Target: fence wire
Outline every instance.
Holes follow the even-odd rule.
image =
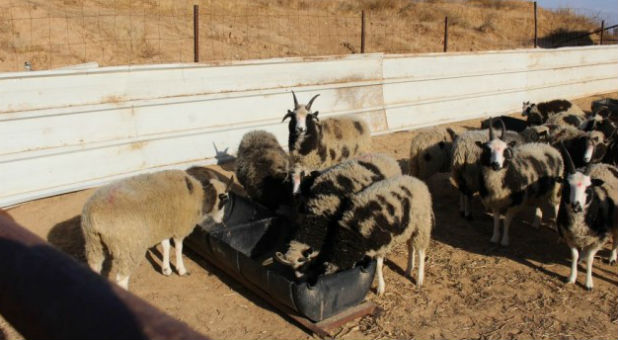
[[[533,5],[529,2],[501,0],[427,0],[423,1],[388,0],[359,2],[336,0],[282,0],[276,1],[256,0],[92,0],[0,0],[0,71],[44,70],[93,61],[102,66],[162,63],[194,62],[193,5],[199,5],[199,62],[209,62],[296,56],[339,55],[361,52],[361,10],[366,14],[366,53],[376,52],[393,53],[440,52],[444,47],[444,17],[448,17],[448,51],[474,51],[525,48],[533,47],[534,25]],[[538,17],[539,47],[556,47],[568,45],[599,44],[600,34],[587,34],[599,28],[600,22],[593,12],[581,17],[582,8],[552,11],[540,10]],[[604,31],[604,43],[616,43],[616,29]]]

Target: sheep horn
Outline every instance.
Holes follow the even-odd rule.
[[[305,107],[307,111],[310,111],[313,101],[321,94],[318,94],[311,98],[311,99],[307,105]]]
[[[283,116],[282,122],[283,122],[288,118],[292,118],[294,116],[294,112],[293,112],[289,110],[288,111],[284,117]]]
[[[232,175],[229,180],[226,187],[225,191],[226,193],[230,191],[231,188],[234,181],[234,175]]]
[[[575,172],[575,167],[572,159],[570,155],[563,142],[561,140],[560,145],[563,155],[565,159],[565,167],[568,175],[569,174],[574,174]]]
[[[291,91],[293,95],[294,105],[294,109],[296,109],[298,105],[298,101],[296,96],[295,95],[294,91],[293,90]]]
[[[504,139],[506,129],[505,124],[502,119],[498,119],[499,124],[500,122],[501,130],[501,134],[500,139],[503,140],[503,137]]]
[[[288,265],[292,265],[292,262],[286,259],[282,253],[280,252],[276,252],[275,255],[274,259],[283,264]]]
[[[494,118],[490,117],[489,126],[489,139],[490,141],[494,139],[495,135],[494,137],[493,127],[494,129],[493,119]]]

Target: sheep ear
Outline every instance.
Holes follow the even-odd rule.
[[[600,186],[604,184],[604,181],[602,179],[594,178],[590,181],[592,182],[592,186]]]
[[[512,141],[508,143],[508,146],[511,148],[516,146],[517,142],[518,141]]]
[[[292,118],[294,114],[295,113],[289,110],[288,111],[284,117],[283,117],[282,121],[283,123],[286,119],[291,118]]]
[[[478,147],[483,148],[484,143],[480,142],[481,141],[476,141],[475,143]]]
[[[283,264],[288,265],[293,265],[293,263],[285,258],[283,254],[280,252],[276,252],[275,255],[275,260]]]
[[[555,182],[560,183],[564,183],[566,182],[564,178],[557,176],[555,177],[554,178]]]
[[[319,111],[315,111],[313,114],[313,116],[315,119],[315,120],[319,122],[319,118],[318,117]]]
[[[511,159],[513,155],[513,152],[511,148],[508,148],[504,150],[504,155],[505,159]]]

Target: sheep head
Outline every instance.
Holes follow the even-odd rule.
[[[282,122],[289,118],[290,119],[289,126],[289,130],[290,134],[295,134],[300,135],[311,129],[310,128],[310,125],[315,124],[319,121],[318,117],[319,111],[311,112],[311,107],[314,101],[319,95],[318,94],[311,98],[308,104],[304,105],[298,103],[297,97],[295,95],[294,91],[292,91],[294,103],[294,110],[289,110],[285,115],[282,120]]]
[[[512,148],[516,143],[514,141],[507,143],[504,139],[505,132],[506,130],[504,122],[500,119],[497,119],[501,127],[501,132],[499,137],[496,137],[494,131],[494,122],[493,118],[490,118],[489,137],[489,141],[485,143],[478,141],[475,143],[484,150],[481,156],[481,165],[490,166],[496,171],[501,169],[505,166],[505,161],[511,158],[513,153]]]

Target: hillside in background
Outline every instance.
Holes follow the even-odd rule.
[[[533,3],[525,1],[507,0],[434,1],[376,0],[193,0],[0,0],[0,71],[23,71],[25,61],[30,61],[34,70],[55,68],[94,60],[102,66],[193,61],[193,4],[199,4],[200,62],[279,57],[360,53],[361,11],[366,13],[366,52],[406,53],[417,52],[437,52],[443,50],[444,18],[448,17],[449,26],[448,51],[475,51],[532,47],[534,30]],[[591,18],[575,14],[568,10],[552,11],[538,8],[539,42],[542,47],[552,47],[553,43],[597,29],[601,24]],[[598,34],[590,38],[570,40],[567,44],[589,44],[598,42]]]

